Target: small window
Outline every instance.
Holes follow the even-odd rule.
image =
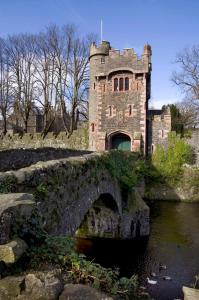
[[[114,78],[114,91],[117,91],[118,89],[118,78]]]
[[[95,124],[93,122],[91,125],[91,131],[94,132],[95,130]]]
[[[120,78],[119,81],[119,91],[123,91],[123,78]]]
[[[133,115],[132,114],[132,105],[129,105],[129,116]]]
[[[126,91],[129,90],[129,78],[127,76],[125,79],[125,89]]]
[[[103,92],[105,92],[106,87],[104,83],[103,88]]]
[[[112,108],[113,107],[109,106],[109,116],[112,116]]]
[[[95,82],[93,85],[93,89],[95,90]]]
[[[104,64],[105,62],[105,57],[102,57],[101,60],[101,64]]]

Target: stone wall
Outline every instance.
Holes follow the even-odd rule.
[[[44,139],[40,133],[28,134],[22,134],[24,135],[17,134],[2,136],[0,138],[0,150],[18,148],[40,148],[44,147],[65,148],[80,150],[83,150],[88,149],[88,132],[87,125],[86,125],[82,128],[80,128],[74,131],[72,135],[68,138],[65,132],[61,132],[57,135],[53,133],[48,133],[46,137]]]
[[[156,145],[159,144],[163,145],[165,148],[167,144],[167,141],[168,133],[171,132],[171,116],[169,107],[165,107],[165,109],[163,110],[149,110],[148,113],[148,153],[152,153],[154,150]]]
[[[46,161],[64,158],[75,156],[84,155],[82,154],[91,153],[88,151],[74,150],[55,148],[49,148],[27,149],[23,149],[19,148],[21,149],[15,149],[1,150],[0,153],[0,172],[8,171],[9,170],[16,170],[25,167],[29,166],[38,162],[39,161]]]
[[[154,182],[146,184],[145,194],[145,198],[151,200],[159,200],[174,201],[195,202],[199,202],[199,168],[196,166],[186,166],[183,170],[183,174],[181,174],[181,176],[177,184],[171,186],[167,183]]]

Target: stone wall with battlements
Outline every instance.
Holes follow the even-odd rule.
[[[48,133],[44,139],[41,133],[30,133],[21,135],[19,134],[9,134],[5,136],[0,136],[0,150],[20,148],[33,148],[31,149],[47,147],[54,148],[65,148],[79,150],[83,150],[88,149],[88,128],[86,123],[85,126],[74,131],[72,135],[68,137],[65,132],[60,132],[58,135],[52,132]]]

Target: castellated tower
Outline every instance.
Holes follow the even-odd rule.
[[[151,50],[150,45],[145,45],[142,56],[139,59],[133,49],[125,49],[121,52],[112,48],[109,42],[103,41],[98,47],[93,43],[90,49],[90,85],[89,108],[89,142],[90,150],[99,151],[114,149],[120,149],[134,151],[140,151],[145,155],[147,151],[147,132],[146,128],[147,124],[148,101],[150,97]]]

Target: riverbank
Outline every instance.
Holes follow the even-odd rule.
[[[1,264],[1,274],[2,278],[0,281],[0,299],[9,300],[19,299],[40,300],[53,300],[76,299],[82,299],[82,293],[86,295],[84,299],[91,300],[96,299],[100,300],[105,299],[113,300],[132,299],[149,300],[150,298],[147,293],[139,292],[137,278],[134,274],[129,278],[119,276],[119,271],[113,268],[106,268],[90,260],[87,260],[85,255],[79,254],[76,252],[73,239],[66,236],[53,237],[51,236],[42,236],[40,232],[32,245],[30,241],[29,247],[25,254],[19,261],[14,264]]]
[[[133,274],[137,274],[139,285],[143,287],[150,294],[153,299],[161,300],[184,299],[182,288],[184,286],[191,287],[195,282],[195,277],[198,273],[199,267],[198,255],[199,247],[198,235],[199,221],[198,217],[199,213],[199,203],[193,203],[171,202],[165,201],[154,201],[150,203],[151,215],[151,229],[149,239],[143,242],[126,241],[119,243],[108,241],[89,241],[86,246],[84,240],[84,246],[90,260],[95,259],[95,261],[106,267],[119,267],[121,276],[129,277]],[[147,284],[147,277],[158,282],[154,285]],[[159,268],[160,264],[165,265],[167,270]],[[172,280],[165,280],[163,276],[169,276]],[[152,272],[156,274],[155,278],[151,276]]]
[[[168,181],[162,178],[155,179],[157,180],[151,179],[146,179],[145,193],[144,198],[151,200],[175,201],[190,202],[199,202],[199,166],[191,166],[187,165],[182,168],[182,171],[177,180],[173,181]]]

